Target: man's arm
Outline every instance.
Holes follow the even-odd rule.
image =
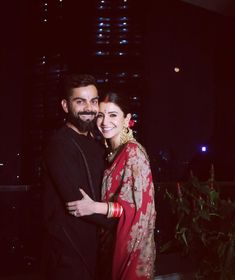
[[[67,141],[67,139],[55,138],[49,145],[46,150],[44,157],[47,172],[51,179],[61,199],[64,204],[69,201],[79,200],[83,197],[78,188],[82,188],[89,194],[87,183],[87,177],[84,162],[81,156],[77,151],[75,146],[72,141]],[[117,222],[113,219],[109,219],[105,216],[100,214],[95,214],[87,217],[82,217],[82,219],[86,221],[109,229],[115,226]]]
[[[79,188],[84,182],[85,184],[82,172],[82,159],[76,153],[76,151],[71,143],[65,139],[61,138],[54,138],[49,144],[44,154],[44,161],[47,174],[52,182],[54,187],[58,193],[62,201],[65,202],[71,199],[78,199],[82,198]]]

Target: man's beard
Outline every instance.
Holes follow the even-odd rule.
[[[78,115],[75,115],[71,112],[68,113],[67,121],[74,125],[81,133],[88,132],[93,130],[96,124],[96,118],[95,118],[92,120],[87,120],[85,121],[80,118],[80,115],[96,115],[96,113],[94,112],[81,112],[76,114]]]

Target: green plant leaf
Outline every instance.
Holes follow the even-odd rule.
[[[166,248],[177,244],[182,252],[191,254],[192,257],[198,260],[198,264],[197,279],[210,280],[229,280],[234,279],[235,269],[235,202],[230,199],[226,200],[221,198],[218,189],[214,181],[214,177],[206,182],[200,182],[196,177],[192,176],[189,181],[181,185],[182,196],[181,199],[166,190],[166,198],[171,202],[172,211],[177,219],[175,229],[175,238],[172,243],[165,246]]]
[[[172,248],[174,244],[174,240],[172,240],[168,242],[162,246],[161,245],[160,252],[160,253],[164,253],[170,250],[170,248]]]
[[[200,210],[199,215],[202,219],[208,220],[206,221],[210,221],[210,214],[206,211],[201,211]]]

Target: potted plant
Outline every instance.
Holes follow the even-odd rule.
[[[229,199],[222,199],[220,193],[219,188],[214,180],[214,169],[212,165],[210,179],[206,182],[200,182],[192,173],[188,182],[184,183],[177,183],[176,193],[169,192],[166,188],[166,198],[170,200],[171,207],[177,221],[175,226],[174,239],[161,247],[161,252],[165,252],[171,248],[176,246],[183,255],[190,256],[196,264],[195,279],[217,280],[230,280],[235,279],[235,203]]]

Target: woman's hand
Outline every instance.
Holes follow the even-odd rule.
[[[81,200],[74,201],[66,203],[67,210],[68,210],[70,214],[75,216],[77,217],[91,215],[95,213],[95,204],[96,202],[91,199],[82,189],[79,189],[83,197]]]

